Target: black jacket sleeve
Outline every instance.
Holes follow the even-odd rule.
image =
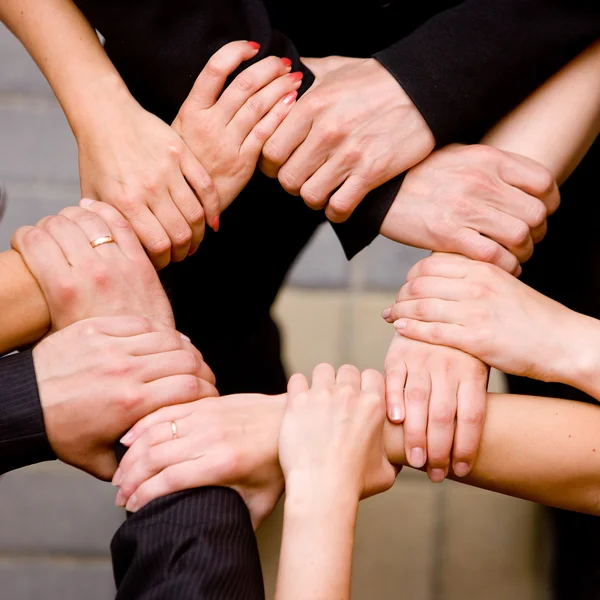
[[[553,74],[593,42],[600,36],[600,3],[596,0],[468,0],[433,17],[411,34],[375,55],[397,80],[423,115],[440,146],[452,142],[473,142]]]
[[[0,474],[21,467],[55,458],[46,434],[42,410],[31,351],[23,351],[0,359]]]
[[[257,546],[248,511],[242,499],[236,492],[226,488],[207,487],[177,493],[155,500],[134,514],[130,514],[114,537],[111,546],[114,573],[118,590],[116,600],[163,600],[169,598],[180,600],[224,599],[233,600],[264,600],[263,580]]]

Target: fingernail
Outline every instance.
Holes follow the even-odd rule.
[[[212,219],[211,227],[215,233],[218,232],[220,225],[220,216],[218,215]]]
[[[116,497],[115,502],[116,506],[125,507],[126,502],[125,501],[125,497],[122,491],[120,490],[119,490]]]
[[[383,319],[387,320],[390,317],[391,313],[391,307],[390,307],[383,309],[382,315]]]
[[[303,77],[303,73],[301,72],[295,72],[288,74],[288,77],[294,81],[300,81]]]
[[[95,201],[91,199],[87,198],[82,198],[79,203],[81,207],[88,207],[95,203]]]
[[[259,50],[261,46],[260,44],[254,41],[248,41],[247,43],[251,48],[255,50]]]
[[[113,486],[119,487],[121,482],[122,476],[122,472],[120,468],[117,468],[117,469],[114,474],[113,478],[111,482]]]
[[[418,447],[412,449],[411,454],[411,459],[410,463],[412,467],[416,468],[420,468],[424,466],[425,462],[425,457],[423,449]]]
[[[402,417],[402,407],[399,405],[395,404],[390,407],[390,420],[394,422],[398,422],[401,421]]]
[[[288,105],[292,104],[297,96],[297,93],[298,92],[294,91],[289,93],[283,98],[283,103],[287,105]]]
[[[455,465],[454,469],[453,469],[455,474],[459,477],[463,477],[467,475],[470,469],[468,464],[464,462],[460,462]]]
[[[292,63],[291,59],[284,57],[280,59],[283,64],[286,68],[291,68],[292,64]]]
[[[126,446],[127,446],[131,443],[133,439],[133,435],[131,431],[129,431],[120,439],[120,443]]]
[[[430,480],[435,483],[440,483],[444,480],[445,476],[445,474],[444,470],[437,468],[433,469],[430,470],[429,476]]]
[[[130,498],[126,506],[126,509],[130,512],[136,512],[138,505],[137,498],[135,494],[133,494]]]
[[[404,319],[399,319],[394,322],[394,326],[397,330],[401,330],[406,328],[407,324],[407,321]]]
[[[191,344],[191,339],[187,336],[181,333],[179,334],[181,338],[181,339],[185,340],[183,341],[190,342]]]

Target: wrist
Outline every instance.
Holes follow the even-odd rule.
[[[333,505],[348,510],[359,503],[361,492],[360,485],[356,478],[351,476],[345,476],[335,469],[312,469],[292,471],[285,474],[286,496],[286,507],[297,513],[327,511]]]
[[[567,342],[561,344],[561,359],[555,362],[557,366],[553,373],[551,380],[569,385],[600,399],[600,322],[596,319],[569,310],[573,318],[565,329],[569,332]]]
[[[68,95],[68,102],[61,102],[71,128],[79,144],[89,136],[93,136],[96,131],[105,132],[111,128],[114,123],[121,119],[124,112],[131,108],[140,107],[121,78],[117,73],[110,73],[91,81],[88,85],[80,86],[78,90]]]

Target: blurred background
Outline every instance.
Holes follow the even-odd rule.
[[[547,570],[549,546],[542,512],[535,505],[450,482],[433,486],[424,475],[405,468],[392,491],[362,503],[357,534],[353,594],[356,600],[407,598],[413,600],[542,600],[548,597]],[[124,515],[114,505],[114,488],[58,463],[46,463],[0,477],[0,597],[9,600],[108,600],[114,596],[108,543]],[[391,302],[408,269],[426,253],[378,239],[349,264],[330,228],[324,225],[295,266],[274,312],[283,328],[287,369],[308,373],[320,361],[381,369],[393,329],[380,318],[381,310]],[[45,81],[21,45],[0,24],[0,179],[8,189],[8,206],[0,230],[0,251],[7,249],[13,230],[79,201],[76,145],[62,113]],[[272,597],[280,536],[281,514],[279,509],[258,532],[268,597]],[[503,389],[503,376],[494,372],[491,385],[495,391]]]

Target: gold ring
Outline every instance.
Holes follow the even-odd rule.
[[[171,427],[173,439],[177,439],[178,437],[177,430],[177,426],[175,421],[171,421]]]
[[[91,242],[90,241],[91,248],[95,248],[102,245],[110,243],[115,243],[115,242],[114,238],[110,235],[100,237]]]

